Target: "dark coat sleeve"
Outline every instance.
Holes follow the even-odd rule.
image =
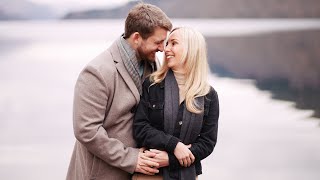
[[[169,153],[174,151],[176,145],[179,141],[179,139],[175,137],[153,127],[150,121],[148,112],[149,110],[149,88],[151,83],[150,83],[149,79],[145,79],[147,80],[143,83],[143,92],[139,105],[138,105],[133,124],[133,129],[134,137],[137,142],[139,147],[153,148],[166,151]]]
[[[199,161],[205,158],[211,154],[216,144],[217,140],[218,127],[219,109],[219,102],[217,93],[212,87],[208,98],[209,105],[207,114],[205,111],[205,114],[202,128],[200,134],[196,140],[196,142],[192,144],[191,151],[195,157],[196,161]]]

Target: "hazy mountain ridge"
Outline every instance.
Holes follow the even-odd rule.
[[[127,15],[129,11],[136,3],[137,2],[128,2],[126,5],[115,8],[107,9],[97,9],[82,11],[80,11],[68,13],[62,18],[64,19],[92,19],[92,18],[96,19],[115,18],[125,18]]]
[[[205,0],[200,1],[186,0],[163,0],[159,1],[155,0],[146,0],[143,2],[154,4],[160,7],[170,18],[316,18],[320,17],[320,1],[316,0],[266,0]],[[128,11],[136,2],[131,2],[126,5],[112,9],[106,10],[102,9],[98,10],[91,10],[79,12],[70,12],[63,18],[70,19],[79,19],[102,18],[122,18],[126,16]]]
[[[214,72],[220,75],[238,78],[255,79],[259,88],[273,92],[273,96],[278,99],[288,100],[296,102],[297,107],[303,109],[315,109],[315,117],[320,117],[320,50],[320,30],[304,30],[302,31],[282,32],[236,37],[207,37],[209,60],[210,65]]]
[[[289,79],[289,86],[299,89],[306,87],[315,88],[320,87],[320,60],[320,56],[319,52],[320,46],[320,40],[316,37],[320,37],[320,30],[303,30],[305,31],[287,32],[275,32],[266,34],[242,36],[240,37],[221,37],[207,38],[210,58],[213,64],[223,68],[228,71],[233,73],[233,76],[244,78],[262,79],[260,80],[282,78]]]
[[[22,0],[1,0],[0,3],[0,20],[19,20],[40,19],[45,19],[56,18],[56,12],[48,6],[36,4],[28,1]]]

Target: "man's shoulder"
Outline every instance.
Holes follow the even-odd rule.
[[[114,42],[113,43],[113,44],[101,53],[98,55],[92,60],[88,63],[88,65],[100,68],[106,68],[111,69],[115,68],[115,64],[119,61],[120,61],[120,56],[117,44],[118,44],[118,40]]]
[[[113,71],[116,71],[115,67],[115,63],[113,58],[109,50],[107,49],[101,53],[93,59],[87,64],[87,67],[90,67],[95,69],[101,72],[102,73],[104,72],[109,73]]]
[[[109,50],[110,49],[107,49],[105,50],[91,60],[88,64],[89,65],[95,66],[99,65],[97,66],[105,65],[109,65],[114,63],[113,58]]]

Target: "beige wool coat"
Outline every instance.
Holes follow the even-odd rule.
[[[75,144],[67,175],[67,180],[87,180],[91,179],[102,180],[128,180],[135,169],[137,162],[139,150],[135,148],[136,144],[133,138],[132,125],[134,114],[133,110],[139,104],[140,96],[135,84],[127,71],[120,53],[119,47],[120,40],[116,40],[111,47],[99,55],[88,64],[80,74],[75,87],[74,98],[74,106],[73,123],[75,136],[77,140]]]

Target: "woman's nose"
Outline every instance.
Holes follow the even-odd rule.
[[[170,51],[169,45],[165,46],[164,47],[164,51],[166,52]]]

